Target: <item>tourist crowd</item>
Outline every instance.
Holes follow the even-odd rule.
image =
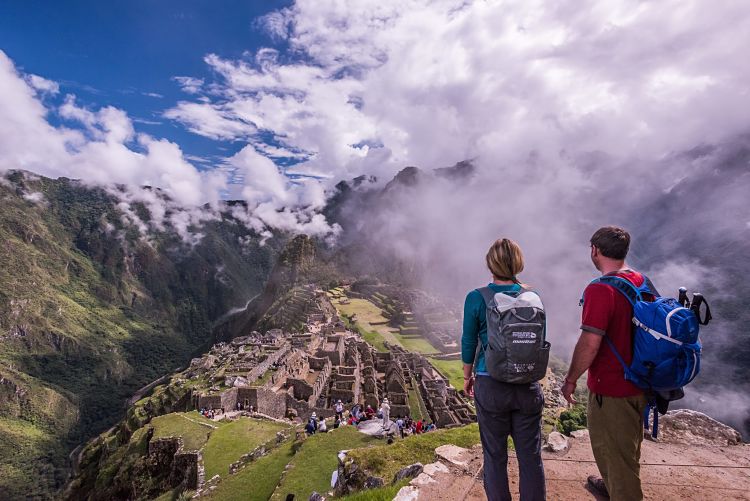
[[[376,412],[370,404],[364,407],[356,403],[350,410],[345,410],[344,406],[340,400],[334,406],[335,413],[332,425],[334,429],[349,425],[356,425],[374,419],[384,419],[383,427],[386,432],[394,431],[391,427],[395,426],[401,438],[414,434],[426,433],[436,429],[436,425],[429,421],[421,419],[415,420],[408,416],[397,416],[395,422],[390,421],[382,408]],[[308,435],[329,431],[325,418],[313,412],[304,428]]]

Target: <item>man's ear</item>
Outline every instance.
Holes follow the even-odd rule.
[[[599,252],[598,248],[596,246],[592,245],[591,248],[591,256],[594,257],[598,256]]]

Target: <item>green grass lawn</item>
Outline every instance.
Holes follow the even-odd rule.
[[[428,416],[426,409],[419,395],[418,390],[415,388],[409,390],[408,395],[408,401],[410,409],[412,419],[417,420],[423,419]]]
[[[398,440],[390,445],[382,445],[364,449],[352,450],[348,454],[357,464],[366,469],[374,475],[382,477],[386,483],[391,482],[395,474],[402,468],[416,462],[427,464],[434,461],[434,449],[442,445],[452,444],[462,447],[470,447],[480,442],[478,424],[471,424],[463,427],[439,430],[423,434],[410,436],[402,440]]]
[[[212,432],[203,450],[203,454],[205,470],[205,478],[209,479],[217,474],[224,478],[228,477],[228,466],[239,459],[242,455],[251,451],[263,443],[275,438],[277,432],[287,428],[285,425],[270,421],[242,417],[220,427]]]
[[[424,354],[434,354],[439,352],[425,337],[416,337],[408,335],[404,335],[394,331],[393,335],[398,339],[400,344],[407,350]]]
[[[385,486],[380,488],[363,490],[349,495],[336,498],[337,500],[356,501],[389,501],[393,499],[401,488],[408,484],[411,479],[404,479],[396,484]]]
[[[411,337],[401,335],[398,330],[388,326],[388,319],[383,315],[383,311],[369,300],[357,298],[351,298],[349,304],[342,304],[334,299],[333,303],[342,316],[350,317],[356,314],[356,323],[360,333],[366,341],[381,351],[386,351],[383,341],[402,346],[407,350],[420,353],[433,354],[439,351],[423,337]]]
[[[276,371],[272,369],[268,368],[265,372],[257,381],[251,382],[252,386],[262,386],[268,382]]]
[[[217,489],[207,496],[209,500],[232,501],[266,501],[270,498],[280,479],[286,465],[293,458],[292,449],[292,442],[288,441],[267,455],[251,463],[236,474],[228,476],[219,483]]]
[[[273,500],[283,500],[290,493],[295,493],[295,499],[308,499],[312,492],[326,493],[331,489],[330,482],[333,471],[338,467],[337,453],[342,450],[364,447],[378,440],[356,430],[354,426],[346,426],[323,434],[317,434],[309,437],[299,451],[290,462],[290,468],[271,498]]]
[[[386,347],[384,342],[385,342],[383,335],[376,331],[368,331],[364,328],[358,327],[356,330],[362,335],[363,339],[374,347],[375,347],[377,351],[384,352],[389,351]]]
[[[458,390],[463,389],[463,364],[461,360],[440,360],[430,356],[428,359],[430,363],[448,378],[451,385]]]
[[[195,412],[190,413],[172,413],[156,417],[152,419],[151,424],[154,428],[154,433],[153,438],[158,438],[174,436],[181,436],[183,440],[183,448],[186,450],[198,450],[207,442],[209,435],[214,429],[199,423],[203,422],[218,426],[218,423],[212,423]]]

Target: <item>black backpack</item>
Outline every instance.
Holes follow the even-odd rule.
[[[487,330],[488,344],[484,349],[487,372],[495,379],[502,382],[520,384],[535,382],[545,378],[549,358],[550,344],[546,339],[546,316],[541,299],[536,292],[522,288],[520,291],[508,293],[501,292],[497,293],[488,287],[476,289],[481,293],[486,305]]]

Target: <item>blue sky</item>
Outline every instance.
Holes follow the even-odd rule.
[[[262,46],[271,46],[275,43],[254,21],[258,17],[291,4],[290,0],[224,0],[214,1],[185,0],[175,1],[131,0],[125,1],[73,0],[62,2],[55,0],[0,1],[0,46],[23,73],[35,73],[60,84],[59,101],[68,93],[75,94],[80,105],[93,108],[111,105],[125,110],[135,122],[137,130],[176,141],[187,155],[208,156],[225,156],[239,150],[244,145],[237,142],[219,141],[191,133],[179,124],[163,118],[161,113],[186,96],[173,76],[209,78],[211,69],[204,62],[203,57],[211,52],[227,59],[240,59],[245,51],[253,51]],[[48,119],[55,125],[59,119],[52,114]]]

